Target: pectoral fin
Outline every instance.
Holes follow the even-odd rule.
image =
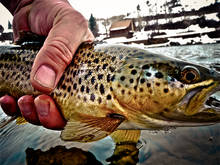
[[[81,114],[75,116],[75,118],[67,122],[67,124],[61,134],[61,139],[65,141],[70,141],[89,142],[99,140],[109,135],[113,132],[114,132],[117,127],[125,120],[124,116],[123,116],[116,114],[112,114],[108,115],[105,117],[95,117],[87,115]]]

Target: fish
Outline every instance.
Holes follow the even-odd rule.
[[[73,57],[72,61],[66,69],[57,86],[49,95],[53,98],[57,106],[60,110],[67,123],[64,129],[61,133],[61,139],[65,141],[69,141],[90,142],[99,140],[110,135],[117,130],[156,130],[180,127],[198,126],[215,124],[220,122],[220,100],[215,100],[213,106],[211,101],[206,104],[212,94],[220,91],[220,73],[212,68],[208,68],[204,66],[166,56],[162,54],[157,54],[144,49],[122,44],[95,44],[83,43],[78,49]],[[30,74],[32,65],[40,47],[16,45],[0,46],[0,96],[8,94],[16,98],[26,95],[38,96],[43,93],[34,89],[30,82]]]

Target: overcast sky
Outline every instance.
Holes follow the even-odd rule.
[[[147,0],[69,0],[73,7],[79,11],[80,11],[88,20],[91,14],[91,13],[97,18],[105,18],[110,17],[115,15],[126,14],[129,12],[131,12],[135,11],[138,4],[143,5],[144,5]],[[193,8],[198,9],[202,6],[205,6],[214,2],[216,0],[181,0],[183,6],[188,5],[189,7],[187,8]],[[5,30],[6,28],[7,30],[8,20],[12,21],[12,17],[8,11],[0,4],[0,24],[4,26]],[[154,2],[159,4],[160,3],[166,0],[150,0],[151,4],[152,3]]]

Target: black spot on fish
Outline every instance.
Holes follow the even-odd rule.
[[[96,68],[97,73],[98,72],[100,68],[100,66],[99,64]]]
[[[87,73],[84,78],[84,80],[87,80],[89,76]]]
[[[136,91],[137,90],[137,86],[134,86],[134,90]]]
[[[111,79],[111,81],[114,81],[115,79],[115,75],[113,75]]]
[[[103,77],[103,74],[98,74],[98,78],[100,81]]]
[[[75,82],[73,85],[73,89],[76,90],[77,88],[77,84]]]
[[[113,91],[113,89],[114,88],[110,87],[110,91]]]
[[[152,76],[151,75],[151,73],[147,72],[146,75],[148,77]]]
[[[111,75],[109,73],[107,76],[107,82],[110,82],[111,80]]]
[[[168,88],[164,88],[164,93],[168,93],[169,91],[169,89]]]
[[[161,72],[157,72],[155,75],[155,77],[161,79],[159,78],[163,78],[163,74]]]
[[[102,70],[103,68],[103,70],[107,68],[106,67],[109,65],[107,64],[103,64]]]
[[[95,100],[95,95],[92,93],[90,96],[90,100],[93,101]]]
[[[151,86],[151,84],[149,83],[147,83],[147,87],[150,88]]]
[[[71,87],[70,85],[67,89],[68,92],[71,92]]]
[[[111,58],[112,62],[114,62],[116,58],[116,56],[114,56]]]
[[[124,81],[125,80],[125,76],[121,76],[120,79],[122,81]]]
[[[132,83],[135,81],[132,79],[130,79],[129,82]]]
[[[105,90],[103,84],[101,84],[99,89],[101,94],[104,94],[105,92]]]
[[[107,100],[111,100],[111,98],[112,98],[110,94],[107,95]]]
[[[78,53],[82,54],[83,52],[83,50],[79,50],[81,51]]]
[[[130,70],[131,69],[135,67],[133,65],[129,65]]]
[[[125,90],[123,88],[121,91],[122,95],[124,95],[125,94]]]
[[[98,99],[98,103],[101,104],[102,100],[100,96]]]
[[[76,75],[76,69],[73,73],[74,78]]]
[[[119,56],[120,61],[123,57],[124,57],[121,53]]]
[[[145,79],[143,78],[140,80],[141,84],[145,83]]]
[[[62,86],[62,89],[66,90],[67,87],[64,83]]]
[[[115,70],[115,68],[111,66],[109,68],[111,72],[114,72]]]
[[[86,96],[85,95],[83,99],[85,103],[87,100]]]
[[[85,86],[83,84],[80,89],[81,92],[84,92]]]
[[[91,54],[89,51],[87,54],[87,56],[88,58]]]
[[[184,88],[184,85],[182,84],[181,83],[180,88]]]
[[[89,64],[87,65],[91,65],[91,61],[89,59],[87,63]]]
[[[95,77],[94,75],[91,79],[91,82],[94,86],[95,81]]]
[[[99,89],[98,88],[98,82],[95,86],[95,90]]]
[[[146,70],[144,69],[149,69],[150,68],[149,65],[144,65],[143,64],[142,69]]]
[[[97,64],[99,63],[99,59],[97,57],[96,60],[95,58],[93,62]]]
[[[158,82],[156,82],[156,86],[160,86],[160,83]]]
[[[17,88],[19,86],[19,82],[17,82],[16,84]]]
[[[141,91],[139,92],[143,92],[144,91],[143,88],[138,89]]]
[[[3,70],[1,73],[2,77],[4,77],[5,76],[5,72]]]
[[[90,91],[90,89],[87,85],[86,89],[86,93],[89,93]]]
[[[81,84],[82,81],[81,78],[79,78],[78,83],[79,84]]]
[[[137,72],[134,68],[131,72],[132,75],[135,75]]]

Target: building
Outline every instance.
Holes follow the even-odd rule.
[[[135,28],[133,20],[123,20],[121,21],[120,21],[112,23],[111,27],[110,28],[110,37],[124,37],[131,38],[133,35]]]

